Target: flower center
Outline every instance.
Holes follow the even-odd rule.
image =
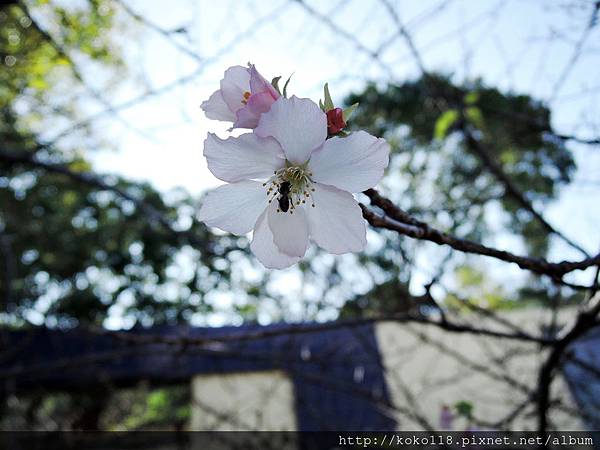
[[[275,171],[273,176],[266,182],[262,184],[267,188],[267,196],[269,196],[269,204],[277,198],[278,206],[277,212],[281,212],[285,213],[289,211],[291,215],[294,209],[310,200],[312,207],[315,207],[314,199],[311,193],[316,190],[312,187],[313,181],[311,178],[312,174],[307,168],[307,163],[300,165],[296,165],[286,161],[285,167]]]
[[[247,91],[246,90],[243,94],[243,96],[241,102],[244,106],[245,105],[247,104],[249,99],[251,95],[251,92]]]

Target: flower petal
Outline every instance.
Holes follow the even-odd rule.
[[[281,97],[273,104],[267,113],[262,114],[255,132],[260,136],[272,136],[280,143],[288,160],[297,164],[301,164],[307,161],[312,151],[322,145],[327,136],[327,121],[325,113],[313,102],[308,99],[301,99],[293,95],[290,99]]]
[[[223,78],[220,83],[221,91],[224,101],[232,112],[235,112],[245,105],[241,102],[244,98],[244,93],[250,91],[250,74],[247,67],[239,66],[232,66],[226,70]]]
[[[307,209],[307,214],[311,240],[330,253],[339,254],[362,251],[366,245],[366,227],[361,210],[357,202],[351,194],[333,187],[316,183],[312,186],[316,189],[312,194],[316,207]]]
[[[308,246],[308,225],[304,208],[300,207],[296,208],[293,212],[277,212],[278,208],[276,202],[272,202],[268,209],[268,223],[273,235],[273,241],[280,251],[290,256],[303,257]]]
[[[376,185],[381,179],[389,161],[389,144],[383,139],[375,137],[363,131],[358,131],[344,138],[336,137],[327,140],[323,147],[312,154],[309,165],[313,180],[325,184],[332,185],[347,192],[361,192]]]
[[[219,89],[210,96],[208,100],[204,101],[201,105],[201,107],[204,111],[207,118],[215,120],[219,120],[223,121],[232,122],[236,120],[235,114],[230,110],[228,106],[225,102],[222,95],[221,91]]]
[[[265,210],[259,217],[256,223],[250,248],[254,254],[265,267],[273,269],[280,269],[288,267],[299,261],[301,257],[292,257],[281,252],[276,246],[273,241],[273,235],[268,225],[267,210]]]
[[[209,192],[205,197],[197,217],[207,225],[238,235],[242,235],[252,230],[259,216],[266,208],[268,200],[265,189],[260,182],[250,181],[244,181],[236,183],[223,185]]]
[[[209,170],[218,178],[224,181],[231,182],[252,179],[269,178],[274,171],[284,166],[285,162],[280,145],[274,138],[261,138],[252,133],[243,134],[238,137],[230,137],[224,140],[209,132],[204,144],[204,156],[206,157]]]
[[[261,92],[256,94],[252,94],[249,98],[246,106],[236,112],[237,119],[232,127],[236,128],[254,128],[258,125],[259,119],[263,113],[267,112],[275,101],[269,92]]]
[[[252,94],[264,92],[268,92],[273,100],[277,100],[280,96],[271,83],[266,80],[256,69],[254,65],[251,65],[249,70],[250,74],[250,90]]]

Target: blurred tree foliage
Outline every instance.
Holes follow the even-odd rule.
[[[493,219],[504,221],[515,232],[521,235],[532,253],[544,257],[548,248],[548,234],[531,215],[516,202],[467,145],[460,124],[466,123],[481,142],[491,150],[494,158],[526,198],[537,205],[543,205],[556,197],[560,185],[570,181],[575,165],[572,154],[552,130],[548,108],[526,95],[505,94],[478,81],[456,86],[449,78],[437,75],[427,75],[417,80],[381,88],[371,84],[361,93],[349,96],[346,103],[360,102],[353,125],[390,138],[401,163],[398,169],[410,183],[402,193],[405,203],[410,201],[409,210],[423,216],[461,235],[482,239],[487,232],[484,207],[493,205],[498,212]]]
[[[177,230],[170,232],[113,189],[107,189],[37,167],[1,157],[6,152],[60,165],[75,174],[92,174],[88,151],[100,143],[103,137],[86,126],[74,126],[81,118],[79,97],[84,93],[100,102],[105,92],[87,81],[82,68],[101,68],[96,73],[119,80],[127,69],[116,41],[120,36],[113,2],[98,0],[71,3],[32,0],[0,3],[0,21],[0,319],[4,325],[21,326],[31,323],[57,327],[106,323],[107,316],[126,317],[123,326],[189,322],[195,314],[212,312],[214,295],[229,295],[232,317],[257,320],[259,306],[275,299],[267,310],[273,320],[285,317],[284,309],[301,310],[302,318],[315,318],[323,308],[341,308],[342,317],[403,312],[422,313],[437,307],[427,295],[413,295],[410,288],[418,252],[424,244],[383,231],[371,234],[369,251],[344,260],[312,250],[314,257],[300,262],[303,294],[314,296],[312,303],[288,294],[288,304],[267,288],[270,274],[257,268],[253,259],[247,259],[247,240],[211,232],[193,219],[197,204],[186,192],[159,193],[149,184],[132,182],[113,176],[104,180],[111,186],[151,206]],[[478,81],[457,86],[449,77],[430,75],[399,85],[371,86],[347,99],[346,104],[360,103],[351,124],[387,138],[393,145],[393,157],[382,188],[402,208],[441,229],[479,242],[494,238],[498,230],[510,230],[520,237],[533,255],[546,255],[549,244],[548,233],[505,189],[467,145],[463,128],[468,127],[492,152],[493,157],[527,199],[541,206],[555,198],[561,183],[568,183],[575,167],[571,153],[551,130],[549,109],[528,96],[503,93]],[[23,405],[24,428],[30,427],[38,413],[61,418],[61,428],[77,427],[78,421],[102,421],[104,428],[153,426],[173,417],[187,418],[186,392],[162,390],[134,397],[130,414],[113,417],[118,411],[97,409],[93,417],[84,417],[88,404],[101,405],[93,394],[47,396],[35,394]],[[454,262],[453,273],[463,294],[494,307],[510,307],[507,292],[460,259]],[[513,300],[547,301],[549,285],[535,278],[526,289],[513,293]],[[48,143],[47,130],[68,130],[71,139]],[[369,279],[367,292],[357,296],[354,280]],[[459,308],[461,299],[448,294],[446,305]],[[432,272],[440,261],[429,260]]]
[[[17,326],[27,321],[55,326],[102,322],[111,314],[128,317],[127,325],[187,322],[196,313],[210,313],[213,304],[206,298],[221,290],[244,300],[230,303],[234,316],[257,320],[257,304],[272,295],[267,289],[268,275],[259,271],[252,281],[232,273],[237,263],[245,274],[254,262],[246,260],[246,239],[214,234],[194,220],[195,202],[184,192],[166,194],[157,192],[150,185],[109,177],[109,184],[151,206],[183,233],[171,233],[116,193],[29,165],[0,160],[0,295],[5,321]],[[456,86],[448,77],[430,75],[400,85],[372,86],[348,97],[346,104],[360,103],[352,123],[389,139],[395,152],[383,188],[401,207],[440,228],[460,236],[479,241],[493,239],[498,230],[509,229],[521,237],[533,255],[546,255],[549,243],[548,234],[532,216],[515,201],[466,144],[463,130],[467,125],[493,153],[493,157],[529,200],[540,206],[555,198],[560,184],[568,182],[575,166],[569,151],[551,130],[549,109],[529,97],[502,93],[477,81]],[[98,97],[98,89],[86,83],[81,66],[100,67],[118,79],[126,68],[114,39],[119,26],[112,2],[96,0],[65,7],[42,0],[10,3],[0,8],[0,51],[3,67],[0,73],[0,137],[5,151],[34,153],[38,159],[63,166],[75,173],[90,173],[87,144],[102,140],[92,129],[73,129],[74,138],[48,145],[43,132],[47,127],[76,123],[80,117],[75,91]],[[311,307],[311,318],[323,307],[329,290],[348,300],[344,315],[371,309],[380,313],[414,310],[416,301],[428,306],[428,299],[410,295],[414,260],[422,243],[402,239],[382,231],[371,250],[358,256],[356,263],[371,277],[374,290],[358,296],[344,287],[346,279],[337,263],[316,252],[313,260],[299,265],[305,283],[318,288],[315,295],[324,297]],[[538,280],[531,285],[543,293],[548,287]],[[193,249],[188,237],[195,236]]]
[[[7,106],[25,93],[41,100],[45,98],[51,88],[64,76],[66,71],[72,71],[75,65],[67,52],[75,50],[82,56],[104,64],[121,65],[119,53],[113,44],[111,34],[103,32],[113,26],[114,12],[109,3],[96,0],[88,2],[88,8],[73,10],[54,5],[50,6],[48,1],[39,0],[27,2],[14,2],[4,6],[0,11],[0,55],[5,68],[0,74],[0,105]],[[52,30],[59,34],[60,41],[50,35],[32,14],[31,9],[45,13],[46,21]]]
[[[19,398],[19,402],[12,401],[5,405],[3,414],[0,414],[0,430],[82,430],[99,429],[111,431],[156,430],[179,430],[184,426],[190,415],[190,388],[188,384],[154,387],[143,381],[133,388],[114,389],[106,388],[83,392],[74,391],[49,393],[43,390],[31,391],[28,396]]]
[[[549,248],[549,234],[530,212],[506,192],[505,185],[497,179],[477,154],[469,146],[465,130],[477,138],[521,193],[539,210],[556,197],[561,184],[569,183],[576,166],[571,153],[552,130],[549,108],[528,96],[501,92],[478,81],[457,85],[449,77],[431,74],[399,85],[369,85],[361,92],[350,95],[344,102],[348,105],[360,103],[351,124],[356,128],[366,129],[375,135],[385,136],[392,145],[393,155],[386,179],[387,195],[404,209],[437,227],[464,238],[480,241],[492,239],[499,230],[508,230],[520,237],[531,255],[546,256]],[[373,258],[391,274],[386,281],[365,295],[358,296],[346,304],[344,314],[361,314],[409,311],[424,301],[411,296],[408,291],[415,252],[414,242],[397,243],[397,236],[381,233],[389,240]],[[508,305],[525,304],[524,300],[546,298],[549,284],[532,275],[532,284],[526,291],[516,292]],[[506,307],[507,303],[499,297],[510,293],[487,289],[479,292],[492,307]],[[455,272],[456,280],[479,271],[462,264]],[[476,282],[479,287],[490,286],[489,281],[481,278]],[[380,298],[381,291],[388,300],[371,302],[369,298]]]
[[[173,223],[178,233],[169,232],[114,191],[78,181],[61,173],[51,173],[41,168],[0,159],[0,295],[3,323],[17,326],[29,321],[54,326],[71,326],[81,323],[102,324],[111,310],[129,318],[128,325],[185,322],[195,313],[209,311],[211,307],[204,299],[205,292],[228,289],[231,266],[227,259],[244,253],[245,241],[229,236],[216,237],[194,220],[195,202],[183,191],[164,196],[147,184],[130,182],[110,176],[108,184],[148,204]],[[69,94],[80,89],[98,95],[94,88],[86,85],[79,65],[99,65],[118,74],[125,69],[114,40],[116,26],[112,2],[94,0],[66,8],[46,0],[6,3],[0,10],[0,134],[1,150],[18,156],[26,153],[51,164],[59,164],[74,173],[87,173],[92,169],[85,157],[87,150],[83,139],[71,145],[47,144],[40,130],[49,124],[76,122],[78,118],[77,97]],[[89,139],[98,141],[91,130],[86,130]],[[194,236],[194,249],[186,236]]]

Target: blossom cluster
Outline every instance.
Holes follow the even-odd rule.
[[[317,104],[310,99],[287,95],[287,83],[281,93],[278,85],[279,77],[269,83],[252,64],[247,67],[235,66],[226,70],[219,88],[201,106],[208,118],[234,123],[232,128],[248,128],[251,132],[222,139],[210,132],[204,144],[204,152],[209,170],[219,179],[228,183],[208,192],[199,212],[199,219],[208,225],[238,235],[253,232],[250,248],[263,265],[269,268],[286,268],[296,263],[304,256],[310,240],[330,253],[339,254],[362,251],[366,244],[366,224],[359,206],[353,195],[376,185],[382,177],[389,160],[389,144],[383,139],[375,137],[363,131],[346,133],[347,122],[356,105],[345,110],[334,107],[326,84],[324,101]]]

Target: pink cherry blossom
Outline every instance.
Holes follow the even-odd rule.
[[[261,115],[269,110],[271,106],[280,96],[274,88],[256,69],[253,64],[248,67],[234,66],[226,70],[223,78],[220,83],[220,89],[213,93],[201,106],[208,118],[222,121],[233,122],[233,128],[256,128]]]
[[[377,185],[389,161],[389,146],[385,140],[376,138],[363,131],[352,133],[346,137],[327,138],[327,116],[313,101],[293,96],[289,99],[281,97],[262,115],[254,132],[223,140],[210,133],[205,141],[204,152],[210,170],[218,178],[228,183],[208,193],[199,212],[199,218],[207,224],[238,235],[254,231],[250,249],[267,268],[283,268],[291,266],[303,257],[311,240],[326,251],[335,254],[362,251],[366,244],[366,226],[359,206],[352,194]]]

